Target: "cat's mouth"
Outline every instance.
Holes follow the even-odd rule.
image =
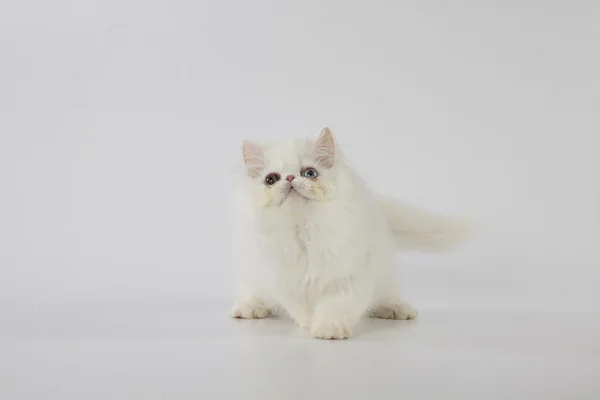
[[[305,186],[302,182],[291,182],[284,188],[282,188],[282,202],[289,198],[290,199],[310,199],[310,192]]]
[[[289,196],[299,196],[303,197],[300,193],[297,188],[296,188],[292,185],[290,185],[285,195],[286,199]]]

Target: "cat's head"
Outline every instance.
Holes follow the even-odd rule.
[[[336,186],[337,164],[334,136],[328,128],[324,128],[316,140],[296,140],[274,143],[262,146],[253,142],[245,141],[243,145],[243,156],[252,191],[256,193],[262,206],[278,206],[286,202],[307,201],[324,201],[332,198]]]

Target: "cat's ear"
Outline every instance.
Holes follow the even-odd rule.
[[[263,152],[260,146],[253,142],[245,140],[242,147],[244,162],[248,170],[248,176],[255,178],[259,176],[264,168],[264,157]]]
[[[334,158],[335,154],[335,143],[334,138],[329,128],[325,127],[322,130],[317,140],[316,140],[314,152],[316,161],[321,165],[327,168],[333,167]]]

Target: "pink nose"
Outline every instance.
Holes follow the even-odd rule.
[[[295,176],[293,175],[288,175],[286,178],[287,181],[292,182],[295,178]]]

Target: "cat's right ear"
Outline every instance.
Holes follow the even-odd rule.
[[[242,150],[243,154],[244,162],[248,170],[248,176],[255,178],[259,177],[261,173],[264,168],[264,156],[261,147],[255,143],[247,140],[243,142]]]

